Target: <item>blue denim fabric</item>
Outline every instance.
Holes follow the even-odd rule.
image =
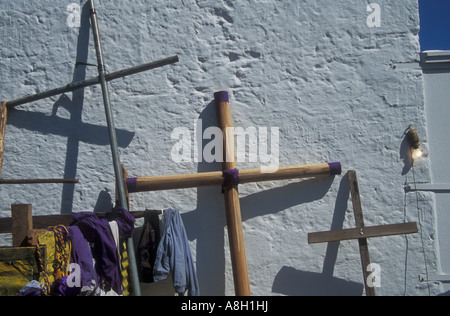
[[[179,294],[183,294],[188,290],[188,296],[199,296],[199,291],[198,282],[194,264],[192,259],[188,241],[183,222],[178,210],[169,209],[164,212],[165,223],[162,237],[158,247],[153,274],[155,282],[167,279],[170,272],[172,272],[173,280],[175,291]]]

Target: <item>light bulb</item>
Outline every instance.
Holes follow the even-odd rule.
[[[416,160],[422,157],[423,153],[421,149],[419,148],[415,149],[412,149],[412,153],[411,155],[413,160]]]

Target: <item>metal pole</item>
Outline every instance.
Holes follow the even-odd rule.
[[[70,83],[64,86],[60,87],[37,94],[29,95],[23,97],[8,101],[6,103],[8,107],[15,107],[24,104],[43,99],[68,92],[94,85],[100,83],[100,78],[98,77],[88,79],[84,80]],[[178,62],[179,60],[178,56],[175,55],[170,57],[122,70],[105,75],[105,80],[108,82],[120,78],[131,75],[150,70]]]
[[[126,194],[121,167],[120,162],[117,140],[114,124],[113,114],[111,108],[108,88],[105,76],[106,75],[99,35],[98,22],[93,0],[90,0],[90,5],[91,9],[90,14],[98,65],[99,75],[102,91],[106,117],[109,133],[114,170],[115,172],[116,183],[118,190],[120,203],[123,208],[128,209]],[[131,277],[135,296],[141,296],[140,287],[134,250],[134,246],[132,238],[129,238],[127,242],[131,272]]]

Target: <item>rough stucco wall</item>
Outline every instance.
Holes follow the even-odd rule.
[[[411,165],[405,160],[404,131],[411,122],[419,131],[426,150],[422,73],[414,64],[418,58],[418,0],[396,1],[377,0],[381,10],[381,27],[371,29],[366,23],[368,2],[356,0],[341,2],[255,0],[223,1],[129,1],[99,1],[97,6],[107,72],[111,72],[176,54],[181,58],[178,64],[112,82],[110,86],[122,161],[131,177],[220,170],[220,163],[173,162],[170,152],[176,141],[171,139],[171,132],[179,126],[193,130],[195,120],[202,119],[203,129],[216,124],[212,93],[222,89],[230,92],[234,127],[280,127],[279,165],[291,165],[341,161],[344,175],[328,178],[244,185],[240,187],[242,215],[252,293],[256,295],[364,294],[357,241],[314,245],[307,245],[307,232],[354,227],[354,220],[345,173],[349,169],[357,170],[366,225],[379,225],[418,220],[417,204],[421,217],[423,244],[420,234],[373,239],[368,242],[372,260],[381,266],[381,287],[376,289],[379,295],[428,295],[427,285],[418,282],[418,275],[425,272],[424,251],[429,272],[435,270],[433,195],[419,194],[405,193],[404,184],[413,182]],[[100,87],[90,88],[10,110],[6,132],[3,178],[76,177],[81,183],[74,185],[1,186],[0,197],[2,215],[8,216],[11,203],[32,203],[36,215],[107,209],[114,197],[114,179]],[[0,6],[1,99],[8,99],[56,87],[71,81],[96,76],[96,67],[75,66],[75,61],[95,63],[95,54],[86,7],[82,11],[81,28],[69,28],[66,22],[68,1],[44,1],[4,0]],[[177,207],[182,213],[196,264],[202,295],[234,294],[221,188],[203,188],[131,195],[131,209]],[[430,181],[427,152],[414,168],[416,182]],[[258,168],[260,163],[244,162],[238,168]],[[435,285],[430,285],[432,295],[440,291]]]

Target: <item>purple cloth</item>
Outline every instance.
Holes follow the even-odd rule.
[[[23,293],[19,294],[19,296],[43,296],[42,291],[39,289],[32,288],[27,290]]]
[[[50,294],[52,296],[77,296],[80,294],[81,288],[68,286],[67,282],[68,276],[65,276],[58,279],[52,284]]]
[[[91,250],[87,241],[84,237],[81,231],[78,226],[68,226],[69,236],[72,244],[72,248],[71,263],[75,263],[79,265],[80,269],[81,287],[86,286],[90,286],[92,280],[95,280],[98,285],[98,277],[95,271],[93,264],[93,259],[92,255]]]
[[[120,207],[117,207],[113,209],[112,213],[107,213],[106,218],[110,221],[116,221],[118,225],[119,229],[120,235],[125,238],[130,238],[133,236],[135,219],[133,215],[131,215],[131,213],[124,209]]]
[[[80,230],[87,241],[94,244],[92,251],[93,258],[96,260],[95,269],[99,278],[100,284],[105,291],[113,290],[120,295],[122,294],[120,260],[114,238],[110,228],[109,221],[104,217],[100,217],[91,212],[82,212],[78,213],[71,213],[74,220],[71,226],[77,226]],[[134,229],[134,217],[127,211],[121,208],[117,208],[113,210],[112,218],[117,221],[120,233],[125,237],[130,237]]]

